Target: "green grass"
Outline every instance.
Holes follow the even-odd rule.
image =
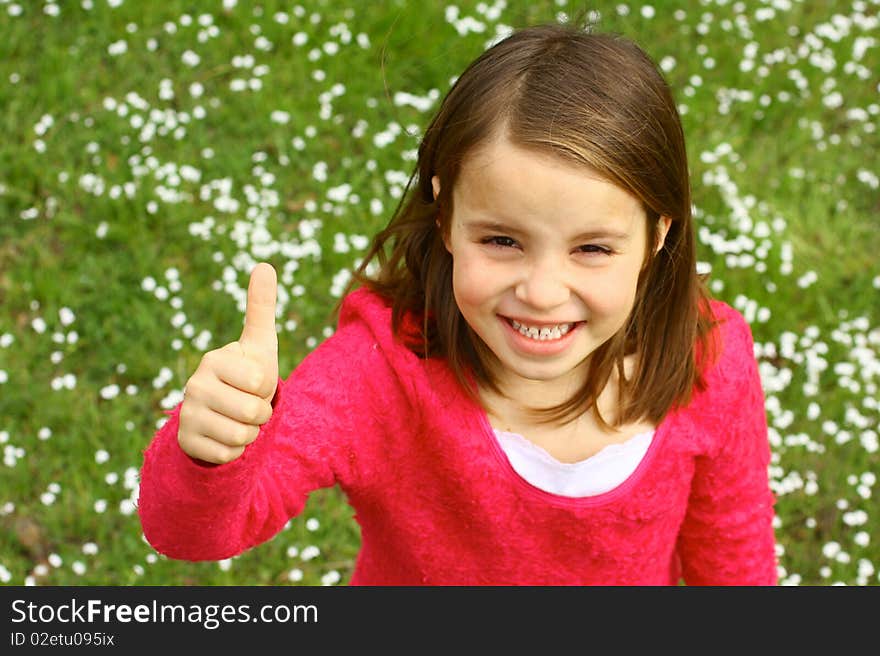
[[[578,2],[509,2],[496,17],[473,1],[455,3],[461,14],[481,20],[486,31],[458,34],[441,3],[339,3],[303,0],[301,17],[288,2],[245,3],[225,11],[223,2],[93,3],[57,4],[0,1],[0,335],[0,449],[0,580],[8,584],[99,585],[347,583],[358,548],[358,530],[341,492],[315,492],[304,512],[273,540],[225,563],[184,563],[157,556],[142,538],[133,503],[143,449],[205,351],[237,338],[242,320],[241,296],[253,261],[272,261],[286,291],[303,290],[283,302],[280,370],[287,373],[323,336],[330,323],[334,276],[357,261],[358,248],[336,253],[334,235],[370,235],[388,220],[401,185],[385,174],[409,175],[418,138],[432,112],[394,103],[394,93],[441,94],[503,24],[512,27],[586,13]],[[880,197],[877,186],[878,69],[880,31],[877,2],[797,3],[766,18],[767,2],[657,2],[653,17],[645,17],[642,3],[593,2],[595,25],[633,37],[659,62],[676,62],[667,74],[682,107],[702,239],[699,259],[711,265],[714,293],[750,315],[765,384],[774,454],[771,478],[778,497],[777,539],[784,584],[879,584],[880,550],[877,540],[878,396]],[[329,200],[327,191],[344,183],[357,199]],[[373,141],[394,123],[403,129],[387,146]],[[320,257],[289,250],[315,239]],[[162,298],[142,284],[150,277],[170,293]],[[258,223],[269,233],[268,245],[251,238]],[[198,65],[184,63],[187,50],[199,54]],[[303,47],[291,41],[301,31],[309,36]],[[125,53],[109,53],[119,40],[127,43]],[[287,123],[273,121],[273,112],[287,112]],[[326,178],[315,173],[318,162],[326,164]],[[754,47],[754,66],[742,65]],[[76,317],[64,324],[63,307]],[[197,234],[209,216],[214,225]]]

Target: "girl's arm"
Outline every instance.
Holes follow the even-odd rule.
[[[775,585],[777,581],[773,519],[774,497],[769,487],[768,469],[770,453],[763,391],[754,355],[751,331],[740,314],[727,307],[722,327],[723,349],[719,363],[709,380],[708,401],[705,420],[700,422],[701,430],[714,432],[715,450],[697,458],[688,509],[680,534],[678,546],[685,582],[690,585]]]
[[[180,406],[174,409],[166,422],[157,432],[144,454],[138,504],[138,510],[145,538],[156,550],[170,557],[187,560],[218,560],[233,556],[269,538],[283,525],[283,504],[271,500],[279,497],[265,486],[275,487],[267,480],[261,481],[277,429],[286,396],[283,383],[279,381],[278,400],[271,419],[262,427],[256,440],[246,448],[240,457],[226,464],[212,464],[192,458],[181,449],[178,440]],[[300,510],[290,505],[290,515],[294,515]]]
[[[158,430],[144,455],[138,509],[145,537],[154,548],[170,557],[188,560],[216,560],[230,557],[271,538],[293,517],[302,511],[310,491],[340,483],[344,486],[361,486],[362,472],[372,460],[365,456],[372,436],[381,434],[375,406],[391,402],[386,362],[365,326],[356,322],[339,330],[304,359],[286,381],[279,381],[272,416],[239,458],[225,464],[209,464],[190,457],[178,445],[179,407],[172,411],[167,422]]]

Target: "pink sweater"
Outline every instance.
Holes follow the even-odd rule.
[[[146,539],[160,552],[177,559],[208,560],[228,558],[272,538],[290,518],[300,513],[311,490],[338,484],[346,494],[361,530],[362,544],[351,583],[384,585],[573,584],[651,585],[679,583],[772,585],[777,581],[772,523],[774,499],[768,485],[769,450],[763,395],[754,357],[750,329],[739,313],[723,303],[713,302],[713,310],[721,320],[722,354],[708,375],[709,389],[696,395],[688,407],[670,413],[658,427],[649,450],[635,472],[617,488],[594,497],[566,498],[536,489],[512,470],[481,407],[468,399],[443,361],[419,359],[393,337],[389,310],[377,295],[358,289],[344,301],[337,332],[306,357],[280,387],[273,416],[239,460],[210,467],[186,456],[177,444],[178,406],[145,451],[138,508]]]

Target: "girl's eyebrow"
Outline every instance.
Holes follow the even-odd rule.
[[[525,236],[527,232],[516,227],[496,221],[465,221],[463,226],[467,229],[474,232],[491,232],[508,234],[514,236]],[[597,239],[603,239],[619,241],[626,241],[630,239],[630,234],[626,232],[603,227],[597,227],[580,233],[573,238],[573,241],[587,241]]]

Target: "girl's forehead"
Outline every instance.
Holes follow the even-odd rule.
[[[548,146],[545,150],[535,146],[527,146],[514,143],[502,132],[478,145],[463,157],[459,174],[459,178],[489,176],[511,172],[511,162],[521,165],[539,167],[546,170],[557,169],[561,172],[574,173],[582,177],[610,184],[609,180],[593,168],[584,163],[551,151]]]
[[[541,195],[542,190],[551,192],[548,198],[562,201],[566,199],[583,200],[585,195],[612,197],[620,201],[637,201],[628,191],[613,183],[589,166],[546,151],[519,146],[505,139],[496,139],[475,149],[463,162],[454,191],[457,196],[466,195],[474,199],[483,198],[498,193],[524,198]]]

